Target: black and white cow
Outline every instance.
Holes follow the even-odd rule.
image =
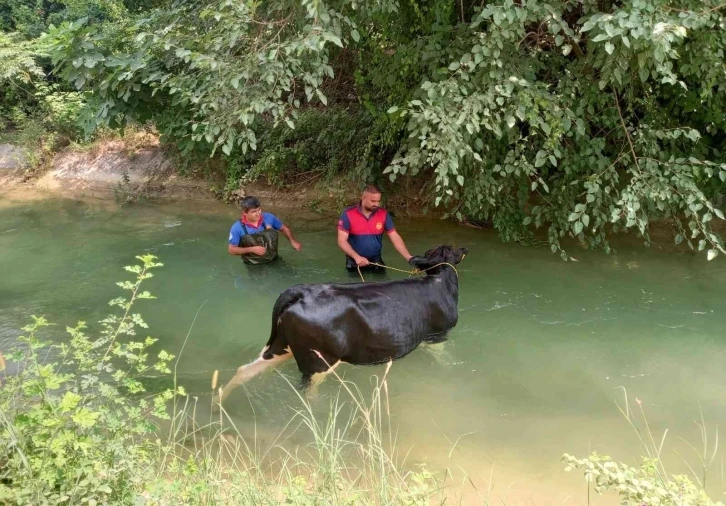
[[[303,386],[307,386],[314,374],[329,372],[341,362],[362,365],[383,363],[401,358],[415,349],[421,342],[444,342],[447,334],[458,322],[458,274],[453,266],[459,263],[468,251],[464,248],[455,250],[451,247],[442,245],[425,253],[424,257],[413,257],[409,263],[424,271],[426,276],[388,282],[337,284],[329,283],[321,284],[297,285],[288,289],[279,296],[273,308],[271,336],[256,361],[240,367],[235,375],[223,389],[223,397],[227,396],[235,387],[280,362],[294,357],[302,374]]]

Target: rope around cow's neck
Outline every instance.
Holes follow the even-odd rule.
[[[379,264],[374,262],[370,262],[369,265],[372,265],[408,274],[410,278],[413,275],[422,273],[435,268],[442,265],[446,265],[451,266],[458,278],[458,272],[456,268],[453,264],[446,262],[442,262],[435,265],[431,267],[424,269],[419,269],[415,268],[409,271],[400,269],[382,264]],[[361,271],[360,266],[357,266],[358,273],[363,283],[366,282]]]

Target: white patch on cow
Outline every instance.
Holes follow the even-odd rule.
[[[328,370],[320,373],[316,373],[311,376],[311,381],[309,389],[307,393],[308,397],[316,396],[318,388],[329,374],[333,372],[343,361],[339,360],[331,365]]]
[[[243,383],[262,373],[269,368],[274,367],[287,360],[293,357],[289,347],[285,349],[285,353],[280,355],[274,355],[269,359],[264,359],[263,356],[270,346],[266,346],[255,361],[244,365],[238,368],[236,373],[233,377],[222,389],[222,396],[220,403],[238,386]]]

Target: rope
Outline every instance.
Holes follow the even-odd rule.
[[[382,264],[379,264],[374,262],[370,262],[369,265],[372,265],[408,274],[410,278],[413,275],[422,273],[435,268],[442,265],[447,265],[451,267],[455,272],[458,279],[458,272],[455,266],[447,262],[442,262],[437,264],[433,266],[422,270],[415,268],[409,271],[400,269]],[[362,274],[360,266],[357,266],[358,273],[363,283],[366,282]]]

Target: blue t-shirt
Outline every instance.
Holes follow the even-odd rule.
[[[252,225],[247,222],[244,222],[244,227],[241,219],[237,221],[231,227],[228,241],[230,245],[238,246],[241,239],[246,233],[253,234],[265,230],[269,224],[273,229],[278,230],[282,229],[283,224],[274,214],[262,212],[262,217],[257,227]],[[246,227],[247,232],[244,231]]]

